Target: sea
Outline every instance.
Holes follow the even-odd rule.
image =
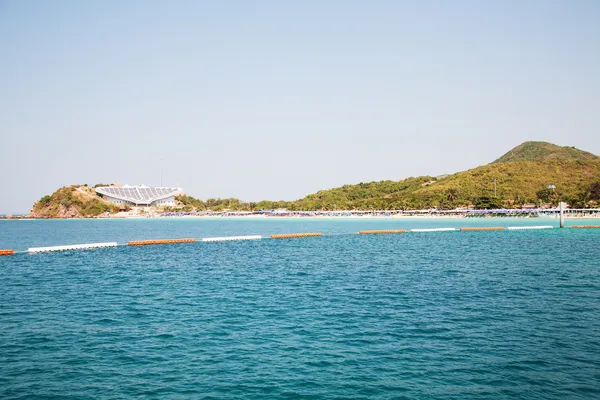
[[[550,229],[546,230],[425,232],[385,235],[357,235],[358,230],[486,226],[559,225],[556,219],[366,219],[277,219],[184,219],[92,220],[0,220],[0,248],[22,250],[30,247],[118,241],[291,233],[323,232],[323,237],[108,248],[0,257],[0,399],[555,399],[600,399],[600,229]],[[567,225],[600,225],[600,221],[567,220]]]

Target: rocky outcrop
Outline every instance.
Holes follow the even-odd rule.
[[[45,196],[36,202],[27,217],[34,218],[85,218],[116,213],[118,209],[116,206],[97,195],[94,190],[86,185],[73,185],[73,186],[61,188],[51,195]]]

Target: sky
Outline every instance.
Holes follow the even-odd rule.
[[[352,183],[451,173],[489,163],[525,140],[543,140],[600,154],[600,2],[595,0],[445,1],[372,0],[241,1],[86,1],[0,0],[0,213],[26,213],[37,199],[65,185],[111,183],[177,186],[198,199],[236,197],[246,201],[298,199],[316,191]]]

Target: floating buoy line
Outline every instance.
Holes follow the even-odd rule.
[[[33,254],[39,253],[104,248],[122,246],[140,246],[159,245],[178,244],[202,242],[216,242],[239,241],[269,239],[292,239],[312,237],[333,236],[339,236],[334,234],[330,235],[325,235],[320,232],[310,232],[306,233],[276,234],[265,237],[258,235],[211,237],[198,239],[194,238],[165,239],[139,240],[120,244],[116,242],[93,243],[39,247],[32,247],[26,250],[21,251],[17,251],[10,249],[0,249],[0,256],[8,256],[23,253]],[[541,226],[524,226],[500,227],[472,227],[450,228],[423,228],[407,230],[401,229],[369,230],[360,231],[354,234],[365,235],[398,234],[403,234],[409,232],[419,233],[461,231],[483,231],[526,230],[555,229],[555,227],[548,225]],[[586,226],[572,226],[569,228],[582,229],[600,229],[600,226],[584,225]]]

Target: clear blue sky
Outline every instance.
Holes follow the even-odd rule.
[[[77,183],[160,184],[160,158],[164,157],[163,185],[180,186],[195,197],[237,197],[247,200],[299,198],[311,192],[348,183],[450,173],[488,163],[524,140],[544,140],[600,154],[600,1],[397,1],[0,1],[0,212],[26,212],[34,201],[62,186]]]

